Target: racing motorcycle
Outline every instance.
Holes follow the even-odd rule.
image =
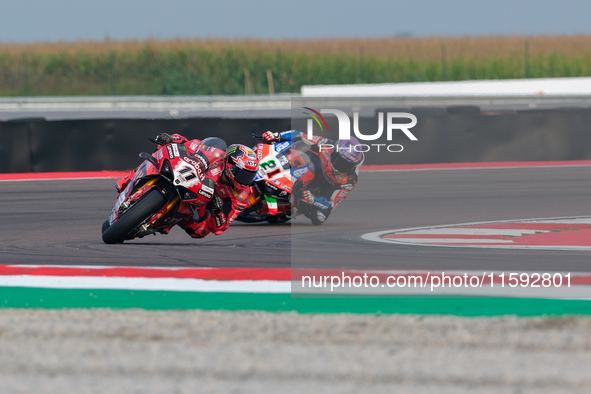
[[[179,222],[190,213],[196,221],[205,214],[206,206],[215,193],[215,182],[205,176],[209,163],[201,156],[188,154],[185,144],[170,143],[157,150],[154,154],[143,152],[138,155],[144,160],[124,189],[120,193],[108,218],[102,226],[102,238],[105,243],[113,244],[158,233],[167,234],[166,228]]]
[[[249,198],[249,206],[243,210],[236,220],[249,223],[266,221],[270,223],[284,223],[290,220],[295,214],[292,210],[292,194],[314,177],[314,166],[307,153],[308,149],[303,142],[296,142],[287,141],[270,145],[260,141],[253,149],[256,153],[260,163],[258,172],[251,187],[251,194]],[[261,141],[261,136],[252,135]]]

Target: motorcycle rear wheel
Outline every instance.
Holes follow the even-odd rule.
[[[158,190],[154,189],[148,193],[135,204],[127,211],[115,222],[103,231],[102,236],[103,241],[107,244],[121,243],[129,232],[136,227],[146,219],[163,207],[166,202],[165,198]]]

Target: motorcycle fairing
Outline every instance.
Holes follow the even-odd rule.
[[[268,213],[271,215],[275,215],[278,213],[278,209],[277,200],[273,197],[268,195],[264,195],[264,197],[267,203],[268,209]]]
[[[286,142],[277,143],[273,145],[274,150],[276,153],[280,153],[288,149],[291,145],[291,141],[284,141]]]

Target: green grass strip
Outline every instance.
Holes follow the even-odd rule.
[[[0,306],[6,308],[140,308],[154,310],[192,309],[215,310],[254,310],[274,312],[327,313],[442,314],[464,316],[490,316],[507,315],[530,316],[553,315],[591,315],[591,302],[584,300],[537,299],[525,298],[439,298],[430,297],[418,298],[292,298],[290,294],[212,293],[190,292],[109,290],[28,288],[16,287],[1,287],[0,292]]]

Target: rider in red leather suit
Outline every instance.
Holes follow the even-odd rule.
[[[178,212],[186,216],[178,225],[193,238],[202,238],[211,232],[218,236],[223,233],[240,213],[248,205],[247,201],[250,194],[250,184],[256,175],[258,168],[258,161],[253,151],[244,145],[232,145],[226,149],[225,141],[215,137],[208,138],[202,141],[197,139],[190,140],[178,134],[169,135],[165,133],[160,133],[153,142],[158,144],[157,150],[170,143],[183,144],[191,156],[195,156],[207,165],[204,180],[215,190],[203,216],[198,218],[193,217],[194,210],[184,201],[179,207]],[[120,193],[132,178],[135,171],[132,171],[129,175],[117,182],[117,189]],[[161,231],[168,234],[173,225]]]

